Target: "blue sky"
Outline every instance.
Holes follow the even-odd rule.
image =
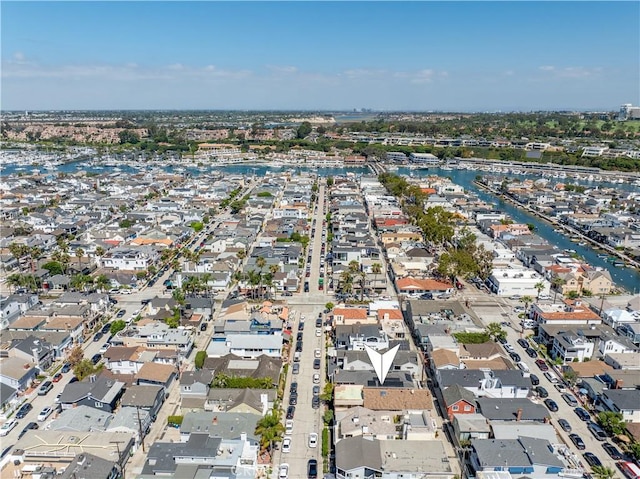
[[[1,7],[2,109],[347,109],[480,111],[558,109],[617,109],[621,103],[640,103],[640,2],[155,2],[4,2]]]

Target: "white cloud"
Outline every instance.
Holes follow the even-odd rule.
[[[267,65],[266,68],[270,71],[277,74],[294,74],[299,72],[297,71],[299,71],[297,67],[288,65],[284,66],[276,65]]]
[[[555,69],[555,67],[554,66],[546,65],[545,66],[541,66],[540,65],[539,70],[544,71],[554,71]]]

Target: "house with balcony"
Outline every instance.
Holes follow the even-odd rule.
[[[554,360],[561,359],[565,364],[575,361],[583,362],[592,358],[594,351],[594,343],[584,336],[570,332],[564,332],[555,336],[550,354]]]
[[[608,410],[622,414],[623,420],[628,423],[640,423],[640,389],[610,389],[604,390],[600,396],[600,401]]]
[[[18,391],[26,391],[35,378],[38,372],[31,362],[25,362],[24,359],[16,357],[9,357],[0,360],[0,383],[10,387]]]
[[[365,345],[377,350],[384,350],[389,348],[389,339],[386,333],[380,329],[378,325],[360,324],[356,324],[349,325],[339,325],[335,327],[336,345],[336,349],[343,349],[361,351],[365,351]]]
[[[552,303],[533,303],[530,308],[530,318],[540,325],[546,324],[565,325],[598,325],[602,323],[602,319],[597,313],[590,309],[588,304],[579,299],[573,300],[569,299],[565,299],[562,304]]]
[[[493,371],[489,370],[451,369],[439,369],[435,371],[434,378],[441,389],[444,390],[449,387],[457,384],[473,393],[475,397],[506,398],[527,398],[533,387],[530,378],[526,376],[519,370],[503,370]]]
[[[528,269],[508,268],[494,268],[490,276],[487,281],[488,286],[492,292],[500,296],[507,296],[516,295],[537,297],[538,293],[536,286],[539,283],[545,284],[545,289],[541,292],[548,292],[550,286],[539,273]]]

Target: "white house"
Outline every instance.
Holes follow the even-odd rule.
[[[537,297],[539,291],[534,287],[539,283],[543,283],[546,287],[540,292],[548,294],[549,286],[549,282],[543,281],[543,277],[536,272],[528,269],[502,268],[500,269],[494,269],[488,281],[491,291],[500,296],[520,295],[525,296]]]
[[[589,359],[593,356],[594,348],[594,343],[583,337],[570,332],[557,335],[554,339],[551,354],[553,359],[561,358],[565,363],[574,361],[576,359],[581,362]]]

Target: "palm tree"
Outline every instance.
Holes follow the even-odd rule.
[[[592,469],[593,472],[598,479],[610,479],[614,477],[615,475],[615,471],[611,468],[601,465],[599,466],[593,466]]]
[[[277,294],[277,284],[273,281],[275,277],[276,273],[278,273],[280,269],[279,265],[277,264],[271,264],[269,267],[269,271],[272,277],[272,281],[271,279],[273,289],[274,291],[274,301],[276,300]]]
[[[247,254],[246,250],[242,249],[236,253],[237,258],[241,260],[241,261],[245,259],[247,255]]]
[[[263,448],[270,450],[273,448],[273,443],[281,439],[284,432],[284,427],[281,422],[279,411],[274,409],[259,420],[256,426],[255,433],[261,437],[260,443]]]
[[[11,254],[18,262],[20,267],[20,260],[24,257],[29,253],[29,247],[23,244],[17,243],[11,243],[8,248]]]
[[[552,280],[551,284],[552,283],[554,291],[554,303],[556,300],[557,295],[559,288],[567,282],[563,279],[557,276],[555,276]]]
[[[51,256],[53,260],[58,262],[61,264],[62,268],[63,274],[66,274],[67,272],[68,265],[70,260],[70,256],[63,250],[57,250]]]
[[[36,260],[42,255],[42,251],[41,248],[37,247],[32,247],[28,249],[28,254],[30,258],[31,262],[31,269],[34,273],[36,269],[35,265]]]
[[[209,297],[210,295],[210,290],[209,283],[212,277],[211,273],[205,273],[201,276],[200,280],[205,292]]]
[[[24,286],[24,279],[23,275],[18,273],[14,273],[7,277],[7,284],[15,290],[16,288]]]
[[[351,293],[353,289],[353,277],[352,273],[348,270],[344,270],[340,275],[340,288],[343,293]]]
[[[82,267],[81,262],[83,255],[84,257],[85,251],[81,248],[76,248],[75,253],[75,255],[78,260],[78,270],[81,271]]]
[[[266,260],[264,257],[260,256],[256,259],[256,265],[259,269],[259,276],[260,280],[259,282],[260,286],[260,290],[259,288],[261,298],[264,298],[262,286],[263,274],[263,269],[266,265]]]
[[[255,270],[251,270],[247,272],[247,278],[248,282],[251,287],[251,293],[252,299],[255,299],[255,286],[256,286],[261,283],[261,275],[257,272]]]
[[[534,287],[537,291],[537,298],[535,299],[539,299],[539,296],[542,290],[544,290],[545,286],[545,285],[542,281],[537,283],[536,283]]]
[[[525,295],[519,300],[524,303],[525,307],[525,314],[528,310],[528,307],[531,302],[532,304],[533,299],[531,296]]]
[[[374,276],[374,283],[373,288],[375,291],[376,287],[377,281],[377,276],[382,273],[382,267],[380,263],[373,263],[371,267],[371,271]]]
[[[108,279],[106,275],[102,274],[95,278],[94,283],[97,289],[98,290],[103,292],[109,288],[111,284],[110,280]]]
[[[366,285],[366,281],[367,275],[365,271],[361,271],[357,273],[357,276],[360,287],[360,301],[362,302],[364,299],[364,294]]]

